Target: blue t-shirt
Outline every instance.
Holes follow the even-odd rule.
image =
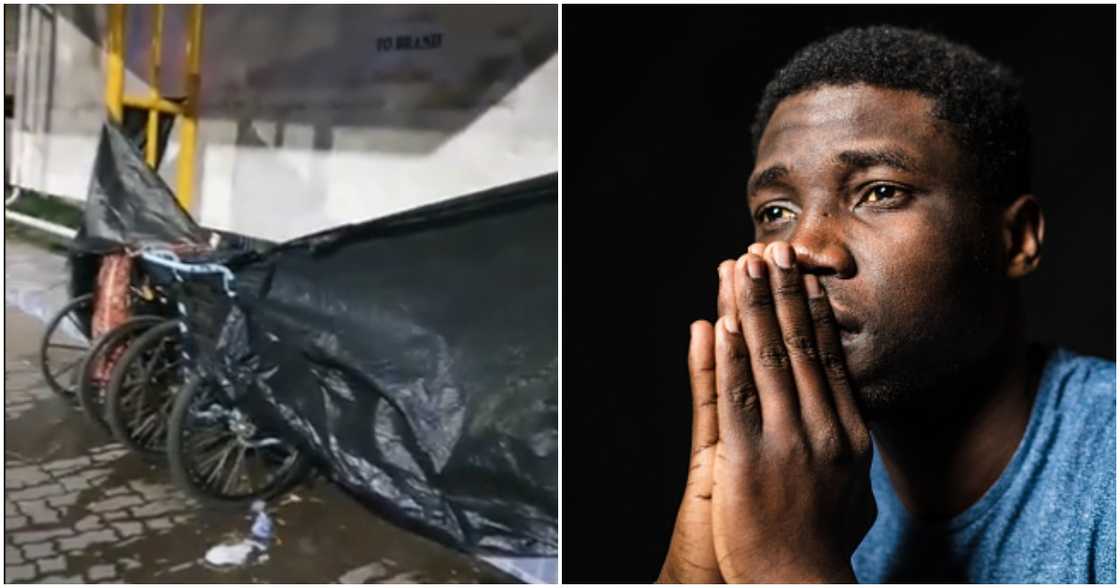
[[[911,517],[895,493],[876,448],[870,473],[879,516],[851,559],[855,573],[861,583],[911,582],[1040,583],[1116,583],[1116,518],[1115,363],[1058,349],[1050,356],[1043,371],[1036,399],[1023,439],[1000,477],[978,502],[950,520],[936,524],[924,524]]]

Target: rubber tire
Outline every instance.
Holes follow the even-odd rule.
[[[125,427],[120,405],[121,396],[120,391],[130,363],[140,358],[146,349],[169,335],[179,331],[179,321],[174,319],[161,319],[160,323],[154,326],[136,340],[114,366],[107,385],[106,418],[109,428],[117,441],[144,457],[162,459],[167,456],[165,440],[164,449],[152,450],[141,446],[134,442]]]
[[[58,395],[72,405],[78,405],[77,388],[70,390],[65,388],[52,377],[47,367],[46,357],[50,336],[66,316],[76,308],[91,302],[93,297],[92,293],[75,298],[62,307],[47,323],[46,329],[40,344],[40,369],[48,386]]]
[[[168,429],[167,455],[172,477],[177,487],[204,505],[222,509],[245,509],[255,500],[267,500],[284,492],[304,479],[311,469],[311,462],[302,450],[297,453],[296,462],[283,477],[270,488],[256,495],[240,498],[230,498],[213,494],[195,484],[183,459],[181,445],[187,413],[193,397],[204,383],[202,377],[193,377],[183,388],[175,400]]]
[[[77,393],[78,402],[88,421],[110,432],[109,425],[104,416],[105,405],[103,401],[100,406],[95,405],[94,390],[92,383],[92,370],[95,365],[97,357],[107,350],[112,350],[126,337],[150,328],[166,320],[157,316],[138,316],[127,320],[99,338],[93,345],[82,364],[80,369]]]

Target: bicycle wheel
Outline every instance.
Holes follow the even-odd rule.
[[[105,391],[109,378],[103,362],[117,362],[127,348],[143,333],[167,319],[154,316],[141,316],[129,319],[96,340],[83,362],[79,374],[77,393],[79,404],[88,421],[108,431],[109,426],[105,418]]]
[[[72,404],[77,404],[78,369],[90,348],[89,333],[89,321],[92,314],[93,294],[86,294],[70,301],[64,306],[48,321],[40,346],[40,367],[46,383],[58,395]]]
[[[173,479],[180,488],[204,504],[218,507],[243,508],[256,499],[268,499],[284,491],[302,479],[310,469],[310,461],[299,448],[263,431],[241,410],[228,406],[211,380],[195,377],[180,391],[175,400],[169,425],[168,458]]]
[[[183,384],[181,342],[178,320],[166,320],[146,332],[133,343],[113,368],[107,388],[106,418],[114,437],[121,443],[142,455],[153,457],[166,455],[167,426],[174,398]]]

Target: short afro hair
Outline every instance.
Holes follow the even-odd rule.
[[[755,157],[763,133],[776,107],[785,98],[824,86],[846,86],[862,83],[883,88],[915,91],[935,101],[934,115],[949,124],[958,143],[966,153],[971,153],[977,175],[976,187],[1000,201],[1006,201],[1030,191],[1030,158],[1031,140],[1028,117],[1022,96],[1022,83],[1009,69],[982,56],[971,48],[929,33],[890,26],[876,26],[864,28],[850,28],[807,46],[795,55],[766,86],[751,129]]]

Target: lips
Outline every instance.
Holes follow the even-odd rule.
[[[848,332],[854,334],[861,331],[861,323],[845,306],[837,303],[843,298],[834,286],[831,280],[826,281],[822,279],[820,285],[827,295],[835,319],[838,326],[842,332]]]
[[[861,336],[862,327],[861,322],[854,318],[852,314],[845,309],[833,306],[833,314],[839,330],[839,335],[840,341],[844,348],[850,352],[854,347]]]
[[[829,287],[834,285],[831,280],[826,281],[821,280],[821,286],[827,294],[838,329],[842,344],[847,345],[853,343],[858,338],[862,330],[862,323],[843,305],[838,303],[843,297],[838,289]]]
[[[855,334],[859,333],[862,329],[860,322],[851,315],[848,311],[833,306],[833,314],[837,324],[842,334],[846,333]]]

